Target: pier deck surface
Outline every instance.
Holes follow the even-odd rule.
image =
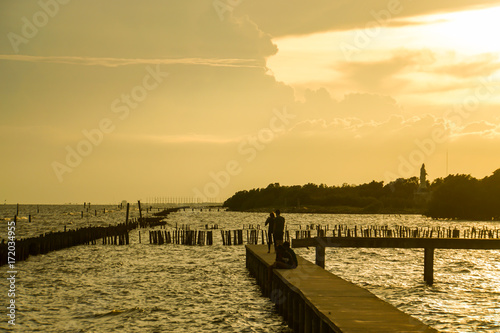
[[[338,332],[361,332],[365,333],[374,332],[386,333],[395,332],[439,332],[424,324],[417,319],[403,312],[386,302],[380,299],[370,292],[329,272],[297,255],[299,266],[295,269],[276,269],[275,273],[288,287],[301,296],[316,314],[332,328]],[[275,261],[275,253],[267,253],[267,245],[247,245],[247,249],[257,257],[260,261],[268,266]]]

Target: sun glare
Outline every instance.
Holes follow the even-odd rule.
[[[500,45],[496,40],[496,32],[500,30],[500,6],[494,8],[421,16],[404,19],[405,22],[415,23],[401,26],[385,26],[380,28],[376,34],[371,31],[360,29],[356,30],[323,32],[305,36],[286,37],[274,40],[278,47],[278,53],[268,59],[267,64],[278,80],[291,84],[313,82],[324,82],[338,79],[341,75],[337,72],[338,68],[335,64],[353,61],[362,62],[382,61],[393,58],[394,54],[402,49],[410,50],[427,50],[439,54],[455,54],[455,60],[467,62],[467,58],[487,53],[493,56],[500,55]],[[345,53],[346,48],[353,51],[350,58]]]
[[[455,13],[441,14],[434,15],[417,18],[417,21],[424,23],[429,22],[421,27],[422,38],[421,43],[435,47],[451,49],[464,54],[495,53],[500,53],[500,45],[496,39],[497,32],[500,31],[500,7],[460,12]]]

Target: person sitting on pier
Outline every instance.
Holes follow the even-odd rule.
[[[273,244],[273,234],[274,222],[275,216],[273,212],[271,212],[265,223],[265,227],[267,225],[269,225],[268,230],[268,241],[267,239],[268,247],[268,253],[270,253],[271,244]]]
[[[294,251],[290,247],[290,243],[286,241],[283,245],[279,245],[276,249],[277,257],[275,263],[271,267],[273,268],[292,269],[297,268],[298,264],[297,258]]]
[[[274,220],[273,237],[274,235],[275,245],[275,250],[278,245],[283,245],[284,233],[285,220],[280,214],[280,210],[276,210],[276,216]]]
[[[271,281],[273,269],[294,269],[298,266],[298,262],[294,251],[290,247],[290,242],[286,242],[282,245],[276,246],[276,260],[268,269],[268,281]]]
[[[291,243],[287,241],[283,243],[283,247],[287,256],[288,260],[288,262],[292,267],[289,268],[296,268],[298,265],[298,261],[295,252],[291,249],[290,244]]]

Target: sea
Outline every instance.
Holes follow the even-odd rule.
[[[188,208],[168,215],[165,228],[186,227],[196,231],[214,227],[214,245],[201,245],[149,244],[149,228],[130,231],[130,245],[82,245],[29,258],[10,267],[0,266],[1,281],[0,286],[0,331],[13,332],[292,332],[276,312],[272,303],[262,295],[254,279],[245,268],[245,245],[222,246],[221,230],[234,230],[252,227],[263,229],[268,214],[231,212],[216,208]],[[441,332],[500,332],[500,250],[435,250],[434,284],[428,287],[423,280],[423,249],[339,249],[327,248],[325,269],[370,291],[380,298]],[[16,239],[36,236],[45,233],[90,226],[106,226],[125,222],[125,207],[92,204],[84,205],[20,205],[15,230]],[[315,224],[331,229],[335,225],[353,226],[424,227],[493,229],[500,228],[499,222],[465,221],[436,221],[420,215],[358,215],[284,214],[287,228],[293,237],[296,231]],[[7,241],[8,224],[16,213],[17,205],[4,205],[0,207],[1,238]],[[314,262],[314,249],[295,249],[298,254]],[[12,299],[15,305],[15,321],[9,317]],[[134,219],[140,214],[134,205],[129,216]]]

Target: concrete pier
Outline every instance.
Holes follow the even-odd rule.
[[[375,332],[384,333],[399,332],[438,332],[420,321],[402,312],[368,291],[340,278],[318,266],[297,255],[299,266],[295,269],[280,269],[274,270],[269,282],[268,267],[274,262],[275,253],[267,254],[267,245],[246,245],[246,266],[256,279],[264,294],[269,297],[275,303],[277,311],[281,314],[295,332],[347,332],[366,333]]]

